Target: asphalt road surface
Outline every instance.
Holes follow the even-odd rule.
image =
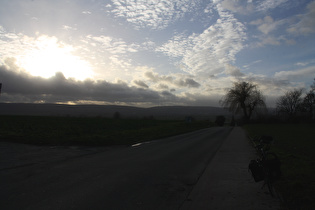
[[[94,148],[73,147],[69,148],[34,147],[28,146],[20,147],[13,144],[2,144],[0,151],[2,160],[0,170],[0,209],[93,209],[180,209],[208,165],[231,131],[231,128],[210,128],[203,130],[128,147]]]

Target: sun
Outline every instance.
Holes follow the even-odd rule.
[[[58,72],[62,72],[66,78],[73,78],[79,80],[83,80],[89,78],[93,76],[92,68],[89,62],[85,61],[80,56],[73,55],[74,49],[71,45],[67,45],[59,42],[56,37],[40,36],[35,40],[35,46],[30,47],[25,54],[18,59],[19,65],[32,75],[47,78],[54,76]]]

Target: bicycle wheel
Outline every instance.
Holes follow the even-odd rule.
[[[268,188],[271,195],[274,196],[275,194],[275,189],[273,186],[274,182],[279,179],[280,179],[281,175],[281,163],[278,157],[275,153],[270,153],[269,151],[266,155],[265,162],[265,167],[267,168],[268,174],[268,178],[269,180],[267,184],[268,184]]]
[[[273,185],[272,180],[268,180],[268,182],[266,183],[268,187],[269,192],[272,197],[274,197],[274,189]]]

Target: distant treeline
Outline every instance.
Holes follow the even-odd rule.
[[[216,115],[230,115],[227,110],[219,107],[187,106],[163,106],[146,108],[127,106],[105,105],[74,105],[52,104],[34,104],[0,103],[0,115],[16,115],[39,116],[65,116],[88,117],[104,117],[108,118],[117,117],[117,113],[120,118],[124,119],[129,118],[138,119],[145,118],[149,118],[171,120],[180,120],[184,119],[188,116],[190,116],[197,120],[206,119],[214,119]]]

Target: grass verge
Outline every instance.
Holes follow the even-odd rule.
[[[315,193],[315,154],[314,150],[315,146],[315,126],[311,124],[255,124],[253,125],[248,125],[244,126],[250,136],[271,135],[274,137],[275,141],[272,147],[272,151],[279,155],[282,164],[281,167],[283,175],[281,179],[276,183],[276,187],[283,197],[285,202],[284,205],[284,209],[315,209],[315,201],[314,197]]]
[[[183,121],[172,121],[145,119],[112,119],[96,117],[87,118],[85,117],[57,117],[35,116],[0,116],[0,141],[7,141],[43,145],[84,145],[97,146],[120,145],[128,145],[140,142],[152,140],[205,128],[210,126],[209,121],[197,121],[190,123],[186,123]]]

